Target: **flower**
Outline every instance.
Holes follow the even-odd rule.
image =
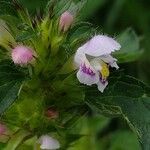
[[[120,50],[121,46],[121,45],[112,38],[104,35],[99,35],[95,36],[90,40],[78,49],[75,55],[74,60],[76,65],[79,69],[77,73],[77,77],[80,83],[85,84],[90,86],[94,84],[97,84],[99,92],[100,90],[102,93],[108,84],[107,78],[108,78],[110,73],[109,68],[110,67],[114,67],[117,69],[119,68],[116,62],[117,62],[117,59],[113,58],[111,55],[111,53],[117,50]]]
[[[16,64],[25,65],[29,63],[33,58],[33,52],[30,48],[23,46],[18,46],[13,49],[12,50],[12,54],[11,54],[13,62]]]
[[[40,148],[42,149],[51,150],[55,150],[60,148],[60,144],[57,140],[53,138],[48,135],[42,135],[39,139],[39,143],[41,144]]]
[[[67,11],[63,13],[60,18],[59,23],[59,28],[62,32],[62,29],[65,33],[67,31],[72,24],[74,19],[72,14],[69,12]]]
[[[6,126],[5,125],[0,123],[0,135],[3,135],[6,131]]]

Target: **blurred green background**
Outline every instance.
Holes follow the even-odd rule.
[[[137,61],[126,64],[120,64],[121,68],[124,68],[125,72],[138,78],[144,81],[148,84],[150,83],[150,68],[149,70],[150,62],[150,48],[149,44],[150,40],[150,0],[88,0],[87,4],[82,11],[80,15],[81,18],[94,24],[94,26],[98,27],[102,33],[111,35],[115,37],[120,33],[129,27],[133,28],[140,38],[141,48],[145,51],[142,55]],[[90,113],[92,114],[88,117],[84,117],[75,124],[74,132],[80,132],[83,136],[79,141],[75,142],[73,147],[68,150],[140,150],[140,146],[137,138],[133,132],[129,128],[125,121],[117,118],[113,118],[111,119],[106,117],[98,116],[94,113]],[[34,13],[45,9],[45,6],[48,0],[19,0],[23,5],[29,9],[31,15],[34,15]]]

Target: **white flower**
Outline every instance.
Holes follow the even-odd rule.
[[[44,135],[39,138],[39,143],[41,144],[40,148],[46,150],[55,150],[60,148],[60,143],[58,142],[59,141],[53,138],[48,135]]]
[[[75,63],[79,69],[77,73],[77,77],[81,84],[82,83],[90,86],[94,84],[97,84],[99,91],[103,92],[106,87],[108,84],[107,78],[108,78],[110,72],[109,71],[109,67],[113,67],[117,69],[119,68],[116,62],[117,62],[117,59],[113,58],[111,55],[111,53],[121,48],[121,45],[114,40],[113,38],[103,35],[99,35],[95,36],[89,41],[79,48],[78,49],[75,55],[74,59]]]

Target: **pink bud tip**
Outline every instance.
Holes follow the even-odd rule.
[[[33,58],[33,52],[30,48],[23,46],[19,46],[15,47],[12,51],[12,55],[11,53],[12,56],[12,59],[15,64],[25,65],[29,63]]]
[[[69,29],[72,24],[74,20],[73,15],[69,12],[67,11],[63,13],[60,18],[59,25],[60,30],[65,32]]]
[[[45,115],[50,119],[54,119],[58,118],[59,114],[59,112],[54,108],[48,108],[50,109],[46,110]]]
[[[0,135],[3,135],[6,131],[6,126],[5,125],[0,123]]]

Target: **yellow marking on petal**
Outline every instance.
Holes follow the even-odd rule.
[[[101,65],[102,65],[102,69],[100,71],[101,75],[103,79],[107,79],[110,74],[109,67],[106,63],[103,62]]]

